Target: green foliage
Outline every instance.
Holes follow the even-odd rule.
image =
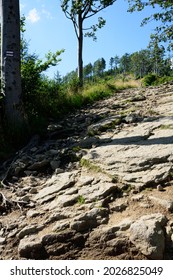
[[[83,90],[83,94],[82,92],[83,98],[83,102],[87,104],[88,103],[93,103],[95,101],[103,99],[110,96],[111,95],[115,92],[115,87],[112,86],[112,87],[108,86],[110,85],[104,82],[97,82],[92,85],[86,86]],[[113,87],[114,89],[114,91],[113,92]]]
[[[94,62],[93,69],[93,73],[94,75],[99,77],[103,76],[104,71],[106,67],[106,62],[104,58],[100,58],[102,59],[99,59]]]
[[[67,86],[67,88],[69,91],[70,92],[74,93],[74,94],[78,93],[80,87],[80,83],[78,77],[76,76],[72,78],[69,82]]]
[[[173,49],[173,45],[172,41],[173,37],[173,23],[172,25],[173,19],[173,4],[172,0],[162,1],[164,0],[149,0],[145,1],[141,0],[128,0],[129,4],[129,12],[140,11],[142,11],[145,7],[150,6],[153,8],[153,13],[151,16],[144,18],[144,19],[141,24],[142,26],[146,24],[152,20],[158,21],[158,25],[155,30],[155,35],[157,38],[159,42],[169,42],[169,45],[168,49]],[[160,9],[156,13],[154,9],[156,7],[160,7]]]
[[[170,83],[168,82],[173,82],[173,75],[172,77],[170,76],[162,76],[164,77],[159,77],[157,80],[157,85],[159,85],[167,82]]]
[[[120,60],[119,56],[116,55],[115,57],[111,57],[109,63],[111,71],[111,75],[112,74],[114,70],[115,74],[116,74],[118,68],[119,62],[120,64]]]
[[[160,129],[164,130],[167,129],[165,130],[169,129],[167,130],[172,129],[173,129],[173,125],[169,124],[164,124],[166,125],[163,124],[159,126]]]
[[[121,58],[119,64],[120,62],[120,71],[124,73],[126,73],[130,71],[130,61],[131,63],[130,55],[129,53],[125,53]]]
[[[85,167],[90,170],[97,173],[102,173],[102,169],[98,166],[90,162],[89,160],[82,158],[80,161],[81,166]]]
[[[144,86],[148,86],[152,85],[157,81],[158,77],[156,74],[149,74],[145,76],[142,81],[144,85]]]
[[[61,60],[59,57],[64,50],[58,51],[54,53],[49,51],[45,56],[44,60],[39,59],[38,55],[34,54],[29,54],[28,45],[24,37],[25,18],[22,18],[21,23],[21,30],[22,36],[21,45],[21,69],[22,91],[22,98],[24,103],[25,109],[28,115],[29,121],[31,125],[35,129],[41,128],[45,122],[45,120],[49,115],[49,117],[54,116],[58,114],[58,107],[61,107],[64,100],[61,93],[60,84],[59,80],[50,80],[46,78],[43,74],[47,69],[58,64]]]
[[[84,26],[84,24],[85,20],[91,17],[92,17],[107,7],[113,4],[116,0],[103,0],[99,1],[91,0],[83,1],[79,0],[75,1],[71,0],[62,0],[61,3],[61,7],[66,17],[72,21],[77,39],[78,43],[78,75],[81,88],[83,85],[83,58],[82,60],[83,54],[83,37],[85,36],[92,37],[94,41],[95,39],[96,41],[96,34],[97,30],[101,28],[105,25],[106,21],[101,17],[98,18],[98,23],[94,24],[89,27]]]
[[[40,60],[36,54],[29,54],[28,45],[22,36],[21,52],[22,62],[21,69],[23,96],[23,100],[26,112],[27,112],[32,132],[37,133],[44,133],[49,118],[57,118],[61,115],[80,108],[86,104],[90,104],[98,100],[106,98],[126,88],[137,86],[139,83],[134,81],[129,73],[134,73],[134,77],[142,77],[147,74],[142,81],[146,85],[153,85],[172,80],[170,65],[170,58],[164,59],[163,54],[163,50],[157,45],[157,41],[153,41],[153,45],[151,45],[150,49],[144,50],[131,54],[126,54],[120,58],[117,56],[111,58],[110,63],[111,71],[105,71],[106,63],[105,58],[98,59],[92,64],[90,63],[84,67],[84,72],[85,82],[83,88],[78,85],[80,85],[76,70],[69,73],[64,77],[62,79],[59,74],[52,80],[43,75],[43,72],[50,67],[55,65],[60,61],[59,56],[63,51],[59,51],[54,54],[50,52],[45,56],[45,60]],[[155,73],[151,74],[154,70],[154,61],[157,61],[160,73],[167,73],[171,76],[163,76],[159,77]],[[4,132],[2,132],[0,142],[1,147],[4,147],[6,139],[3,136]],[[23,20],[22,26],[23,34],[25,25]]]
[[[149,72],[151,71],[152,67],[150,57],[151,54],[149,50],[147,48],[146,50],[142,50],[137,52],[132,53],[130,57],[131,61],[131,65],[130,69],[134,74],[136,79],[137,78],[141,78]]]
[[[93,31],[87,32],[86,32],[84,36],[86,37],[90,37],[93,38],[94,41],[98,40],[97,39],[96,34],[97,30],[102,28],[106,24],[106,20],[105,20],[101,17],[98,18],[98,23],[94,25],[93,25],[89,28]]]
[[[76,1],[66,0],[62,0],[61,2],[61,6],[62,10],[65,14],[68,19],[72,20],[75,30],[77,37],[79,36],[78,29],[80,28],[79,25],[79,17],[81,20],[82,26],[84,21],[84,20],[89,18],[93,16],[102,10],[109,6],[113,4],[116,0],[109,0],[97,1],[93,0],[81,1],[80,0]],[[92,37],[95,41],[96,39],[96,31],[104,26],[106,22],[102,17],[98,17],[98,23],[89,27],[85,28],[82,27],[82,30],[90,30],[92,31],[87,31],[84,36]]]
[[[173,80],[173,76],[166,76],[160,77],[155,74],[149,74],[145,76],[142,80],[143,85],[146,86],[150,86],[150,85],[154,86],[162,84],[168,82],[172,82]]]
[[[77,201],[77,202],[81,205],[85,203],[85,199],[82,195],[80,196],[79,197]]]

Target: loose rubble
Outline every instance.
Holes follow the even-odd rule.
[[[3,163],[0,168],[1,185],[0,196],[0,259],[7,259],[153,259],[173,259],[173,133],[173,84],[169,83],[161,86],[126,90],[120,92],[109,98],[96,103],[64,117],[56,123],[50,123],[47,130],[47,135],[44,139],[35,134],[26,147],[17,152],[14,158]]]

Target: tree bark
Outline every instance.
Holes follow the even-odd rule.
[[[83,86],[83,58],[82,60],[83,54],[83,25],[82,27],[83,23],[82,16],[79,12],[78,17],[78,26],[79,30],[78,39],[78,74],[79,82],[80,86]]]
[[[20,21],[19,4],[19,0],[0,0],[1,6],[1,34],[2,38],[1,43],[1,79],[2,83],[1,90],[4,97],[4,122],[7,129],[15,136],[16,133],[21,134],[21,131],[18,131],[26,125],[26,121],[23,110],[23,106],[21,100],[21,92],[22,94],[21,85],[20,62]]]

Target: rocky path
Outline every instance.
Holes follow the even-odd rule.
[[[166,84],[162,86],[127,90],[117,93],[111,98],[97,102],[95,104],[67,116],[58,122],[49,125],[46,139],[40,139],[37,135],[33,137],[28,145],[19,151],[13,159],[6,162],[0,168],[2,182],[0,192],[0,253],[1,259],[173,259],[173,253],[173,94],[173,84]]]

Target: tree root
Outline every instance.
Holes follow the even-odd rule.
[[[25,206],[29,203],[25,201],[11,200],[7,199],[3,193],[1,191],[0,193],[0,212],[1,214],[6,213],[8,213],[12,211],[12,208],[16,209],[16,207],[20,209],[21,212],[23,210],[23,206]]]
[[[3,178],[0,182],[0,186],[1,186],[6,189],[7,188],[9,189],[11,186],[9,182],[7,182],[8,177],[10,176],[13,168],[13,165],[17,159],[21,159],[19,158],[23,155],[21,154],[26,154],[31,148],[37,146],[39,142],[40,138],[40,136],[38,135],[34,135],[29,142],[25,147],[21,149],[17,152],[15,157],[11,160],[10,159],[10,164],[8,159],[5,163],[4,161],[4,167],[5,165],[9,166]]]

